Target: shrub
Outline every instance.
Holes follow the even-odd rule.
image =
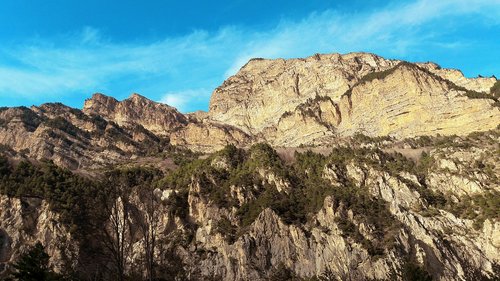
[[[500,80],[497,80],[494,85],[490,88],[490,94],[494,97],[498,99],[499,97],[500,99]]]

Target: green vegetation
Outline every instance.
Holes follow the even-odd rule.
[[[246,226],[250,225],[264,209],[269,208],[276,212],[285,223],[301,225],[307,222],[308,218],[319,211],[322,207],[326,197],[331,195],[335,199],[336,208],[353,211],[356,221],[371,225],[374,230],[371,234],[375,237],[374,242],[369,241],[360,234],[357,228],[347,217],[346,212],[338,222],[345,234],[366,247],[372,255],[381,255],[386,247],[391,247],[396,233],[400,226],[388,211],[387,205],[383,200],[374,198],[370,196],[366,187],[355,187],[347,177],[341,175],[343,183],[334,186],[323,177],[324,166],[335,165],[337,170],[343,170],[348,160],[356,158],[366,160],[372,151],[368,149],[362,149],[356,150],[345,147],[334,149],[330,156],[325,156],[308,151],[304,153],[296,153],[295,157],[296,161],[290,166],[286,166],[274,149],[266,144],[256,144],[246,151],[230,146],[206,159],[198,159],[181,167],[167,176],[159,184],[172,188],[186,190],[188,185],[195,181],[199,181],[201,189],[200,193],[214,204],[224,208],[235,207],[240,221],[238,233],[244,232]],[[229,191],[232,184],[252,192],[256,198],[240,205],[236,199],[232,197]],[[280,192],[258,173],[263,170],[289,183],[291,187],[287,192]],[[225,229],[232,238],[235,226],[228,221],[222,220],[217,225],[217,229]],[[217,168],[211,164],[215,161],[224,161],[229,168],[225,169]]]
[[[382,80],[393,73],[394,73],[397,68],[405,65],[409,65],[409,63],[403,62],[402,62],[397,65],[389,69],[382,71],[368,73],[359,80],[358,84],[367,83],[372,81],[376,79],[378,80]]]
[[[409,261],[405,263],[405,264],[402,271],[402,275],[403,280],[412,281],[432,281],[433,279],[431,275],[423,268],[419,265],[414,262]]]
[[[400,62],[400,63],[393,67],[389,69],[383,71],[373,72],[369,73],[364,76],[354,85],[347,90],[342,96],[346,96],[350,98],[352,93],[352,89],[357,86],[360,85],[370,82],[376,79],[378,80],[382,80],[391,74],[395,72],[395,70],[399,68],[400,66],[409,65],[414,66],[407,62]]]
[[[164,151],[164,156],[172,159],[174,163],[175,164],[179,166],[184,166],[197,159],[198,159],[201,154],[196,152],[194,152],[188,149],[176,146],[170,145],[168,145],[165,152]]]
[[[386,141],[390,142],[393,141],[393,138],[389,136],[383,136],[371,137],[363,134],[363,133],[358,132],[354,134],[352,138],[356,143],[375,143],[379,144]]]
[[[37,127],[38,127],[43,120],[35,113],[30,109],[26,107],[22,106],[21,107],[11,108],[16,112],[9,118],[11,119],[0,119],[0,127],[5,127],[12,119],[17,118],[20,120],[27,131],[31,132],[35,131]],[[4,108],[0,108],[0,112],[3,111],[7,110],[10,108],[2,107]]]
[[[75,231],[85,224],[88,220],[87,204],[91,204],[92,200],[86,200],[94,197],[93,192],[98,189],[99,185],[87,179],[75,175],[69,171],[56,166],[55,164],[49,161],[41,162],[37,165],[31,163],[26,161],[22,161],[15,167],[11,166],[5,157],[0,156],[0,193],[15,197],[36,197],[46,199],[49,203],[52,210],[61,214],[63,222],[71,226],[70,229]]]
[[[491,94],[481,93],[483,92],[478,92],[470,90],[463,89],[461,89],[465,91],[465,94],[468,98],[473,99],[490,99],[494,101],[494,106],[499,107],[500,105],[499,99],[498,97]]]
[[[226,237],[227,242],[232,243],[234,242],[236,237],[237,228],[236,226],[232,224],[230,220],[224,217],[218,221],[216,227],[216,231]]]
[[[492,190],[483,194],[478,194],[470,196],[464,196],[459,199],[459,202],[450,202],[452,201],[446,203],[446,209],[454,214],[459,217],[470,219],[474,220],[474,228],[479,229],[483,227],[483,222],[487,219],[498,219],[500,216],[500,192]]]
[[[8,279],[6,280],[29,281],[50,281],[63,280],[61,276],[55,273],[50,269],[49,264],[49,255],[45,251],[45,249],[41,243],[37,242],[34,246],[31,247],[28,251],[21,255],[18,261],[14,265],[14,271],[12,274],[12,279]]]
[[[19,108],[22,112],[20,118],[23,123],[24,127],[29,131],[32,132],[36,130],[36,129],[40,124],[43,120],[35,113],[30,109],[25,107],[21,107]]]

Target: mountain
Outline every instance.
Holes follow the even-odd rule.
[[[496,280],[500,277],[500,84],[495,77],[466,78],[459,70],[443,69],[433,63],[411,63],[364,53],[314,55],[304,59],[277,60],[253,59],[214,91],[208,112],[182,113],[172,107],[135,94],[122,101],[97,93],[85,102],[82,110],[55,103],[26,107],[0,108],[0,278],[8,277],[17,268],[13,265],[33,249],[48,253],[51,275],[72,280]]]
[[[317,55],[304,59],[282,60],[252,60],[235,75],[223,83],[212,95],[209,114],[212,119],[232,125],[254,135],[262,134],[266,141],[278,146],[295,146],[329,142],[332,136],[350,136],[359,133],[374,137],[387,135],[399,138],[424,135],[465,135],[475,131],[495,128],[499,123],[499,109],[497,99],[490,94],[490,90],[496,82],[496,78],[480,78],[466,79],[459,71],[439,69],[435,64],[417,64],[385,59],[372,54],[353,53],[345,55]]]
[[[167,105],[154,102],[138,94],[133,94],[127,99],[120,102],[113,98],[100,94],[94,94],[91,99],[86,100],[83,108],[83,112],[89,115],[95,115],[100,116],[105,119],[116,123],[121,126],[132,124],[137,124],[154,133],[160,135],[166,135],[170,132],[186,125],[188,119],[174,108]]]

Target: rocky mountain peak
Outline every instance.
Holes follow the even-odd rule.
[[[152,101],[137,93],[133,93],[130,97],[122,101],[118,101],[114,99],[101,94],[96,94],[90,99],[86,101],[83,110],[86,114],[103,116],[107,120],[115,122],[120,125],[131,125],[135,124],[140,125],[154,133],[164,135],[173,129],[184,126],[187,122],[187,118],[176,109],[170,106]]]
[[[358,133],[374,136],[390,135],[402,138],[409,136],[443,134],[466,134],[478,130],[494,129],[499,123],[499,109],[495,98],[489,95],[490,88],[496,83],[496,78],[466,78],[459,71],[444,69],[433,63],[412,63],[395,60],[389,60],[373,54],[365,53],[350,53],[345,55],[335,54],[315,55],[304,59],[276,60],[253,59],[235,75],[229,78],[213,93],[210,103],[209,117],[219,122],[232,125],[252,135],[261,135],[268,141],[276,145],[302,145],[318,139],[338,135],[348,136]],[[449,116],[455,117],[450,121]],[[458,126],[452,124],[463,124]]]
[[[99,93],[94,93],[90,99],[85,100],[83,108],[83,110],[87,113],[99,115],[102,113],[114,111],[116,107],[119,102],[118,100],[112,97]]]
[[[137,93],[134,93],[130,95],[130,97],[123,101],[130,101],[135,104],[149,104],[154,103],[153,101]]]
[[[214,91],[208,112],[180,113],[174,108],[135,93],[122,101],[97,93],[85,102],[83,111],[54,102],[31,107],[0,108],[0,280],[6,277],[23,252],[38,241],[44,245],[54,271],[84,280],[150,280],[373,280],[492,280],[500,276],[499,166],[500,114],[500,83],[494,78],[467,78],[458,70],[443,69],[434,63],[413,63],[387,59],[368,53],[318,54],[302,59],[253,59]],[[121,256],[112,262],[118,251]]]

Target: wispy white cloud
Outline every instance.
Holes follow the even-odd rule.
[[[170,38],[154,42],[116,43],[94,28],[86,27],[76,36],[70,36],[60,42],[40,41],[22,46],[4,46],[0,53],[0,103],[9,95],[20,96],[31,102],[43,101],[48,97],[72,96],[76,93],[89,93],[100,90],[107,90],[116,95],[128,95],[128,92],[144,90],[143,95],[174,105],[185,111],[206,107],[212,89],[224,79],[233,74],[252,57],[301,57],[316,53],[362,51],[378,52],[388,56],[405,57],[428,52],[430,47],[442,50],[459,48],[473,44],[459,38],[447,38],[450,29],[459,29],[465,24],[461,19],[467,19],[474,23],[497,27],[500,25],[500,0],[418,0],[399,4],[393,4],[368,12],[347,14],[332,10],[312,14],[301,20],[282,20],[276,27],[269,30],[251,30],[243,26],[222,27],[218,32],[195,31],[185,36]]]
[[[203,88],[199,89],[191,89],[180,91],[174,92],[170,92],[163,95],[159,102],[167,104],[174,107],[183,112],[187,112],[191,110],[189,109],[195,108],[206,101],[210,97],[211,91]]]

